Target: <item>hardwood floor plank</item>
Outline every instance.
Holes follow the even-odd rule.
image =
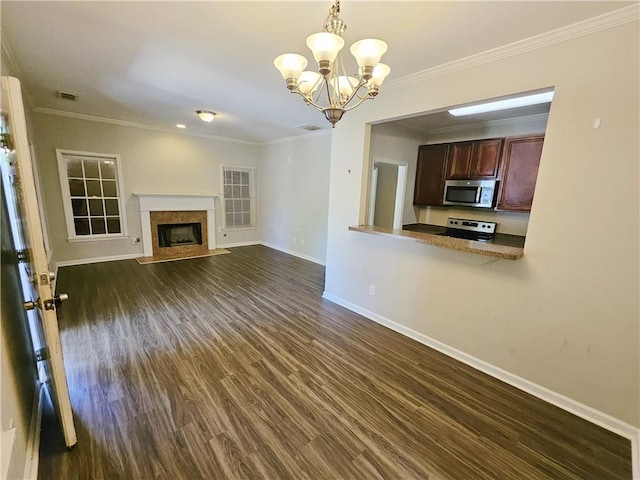
[[[415,480],[522,479],[631,479],[630,442],[321,298],[325,268],[262,246],[232,248],[231,254],[142,266],[133,260],[61,268],[57,288],[71,295],[59,312],[62,343],[79,441],[73,451],[66,451],[51,412],[44,418],[39,479],[220,479],[309,480],[372,479]]]

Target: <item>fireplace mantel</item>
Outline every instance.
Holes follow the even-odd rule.
[[[208,234],[208,249],[213,251],[216,247],[215,201],[220,196],[217,194],[193,194],[187,193],[183,194],[177,193],[170,194],[152,193],[133,193],[139,198],[142,233],[142,239],[144,254],[145,257],[153,256],[152,239],[150,212],[155,211],[206,211],[207,215]]]

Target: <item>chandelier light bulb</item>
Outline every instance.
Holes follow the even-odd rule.
[[[354,87],[358,85],[359,83],[358,79],[350,76],[339,76],[337,80],[338,80],[338,89],[341,96],[349,97],[353,93]]]
[[[391,69],[387,64],[379,63],[374,67],[372,77],[368,83],[375,86],[379,87],[383,82],[389,73]]]
[[[344,39],[341,37],[335,34],[327,32],[321,32],[310,35],[306,40],[306,43],[312,52],[315,60],[320,64],[322,62],[327,62],[332,63],[336,58],[339,51],[344,47]]]
[[[280,72],[284,79],[288,82],[293,78],[297,83],[297,80],[300,76],[302,72],[306,67],[308,62],[306,58],[298,54],[293,54],[289,53],[278,56],[274,61],[274,65]]]
[[[364,39],[354,43],[349,50],[355,57],[359,67],[373,67],[378,64],[382,56],[387,50],[388,46],[385,42],[377,39]]]

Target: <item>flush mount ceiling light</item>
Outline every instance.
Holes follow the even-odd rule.
[[[354,109],[365,100],[372,99],[378,94],[379,88],[390,71],[390,67],[378,62],[387,49],[387,43],[377,39],[366,39],[356,42],[351,46],[350,51],[356,59],[359,69],[357,75],[349,76],[340,52],[344,45],[343,34],[347,27],[345,22],[339,18],[340,2],[336,1],[325,20],[322,32],[313,34],[306,38],[306,43],[318,65],[318,72],[304,70],[308,63],[306,58],[300,55],[291,53],[280,55],[274,60],[274,64],[286,81],[287,88],[293,93],[301,95],[306,102],[322,112],[333,127],[342,117],[344,112]],[[326,96],[322,104],[320,99]]]
[[[203,110],[197,110],[196,112],[198,116],[201,120],[205,122],[209,122],[213,121],[216,115],[216,113],[211,111]]]
[[[448,112],[454,116],[461,116],[470,115],[513,108],[533,105],[547,103],[551,102],[553,98],[554,93],[552,90],[551,92],[547,92],[490,102],[463,107],[449,110]]]
[[[185,129],[187,127],[183,124],[176,124],[176,127],[181,129]]]

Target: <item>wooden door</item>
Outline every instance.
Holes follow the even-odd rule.
[[[506,138],[502,162],[502,175],[498,200],[498,210],[530,211],[532,203],[537,179],[538,171],[544,139],[544,135],[535,135],[531,136]]]
[[[444,181],[449,150],[449,144],[439,144],[437,145],[424,145],[419,147],[416,176],[414,191],[414,205],[443,205]]]
[[[20,84],[15,77],[2,77],[1,129],[2,137],[1,161],[3,189],[6,196],[14,241],[18,256],[23,296],[31,328],[40,379],[47,389],[60,422],[67,448],[76,444],[77,440],[64,365],[56,312],[56,299],[51,285],[52,275],[49,271],[30,155]]]

